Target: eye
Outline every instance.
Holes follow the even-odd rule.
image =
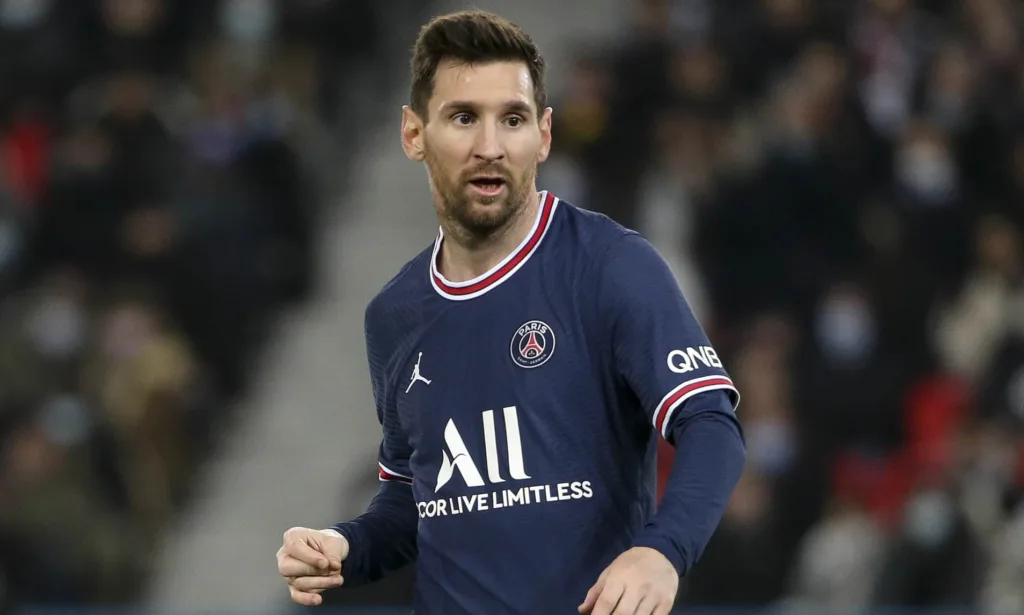
[[[509,127],[515,128],[520,126],[524,123],[524,119],[519,116],[511,116],[506,119],[506,123],[507,123]]]
[[[473,118],[470,114],[462,112],[457,114],[452,117],[453,121],[458,125],[467,126],[473,123]]]

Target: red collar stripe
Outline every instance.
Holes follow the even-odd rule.
[[[537,247],[544,235],[550,223],[554,209],[555,197],[549,193],[544,193],[539,214],[539,221],[528,240],[521,245],[514,254],[496,269],[489,273],[485,277],[465,286],[452,284],[445,280],[436,270],[436,259],[439,255],[439,249],[435,250],[434,260],[432,262],[431,273],[435,286],[445,294],[461,297],[478,293],[495,285],[503,280],[521,264]],[[442,238],[438,237],[438,248]]]

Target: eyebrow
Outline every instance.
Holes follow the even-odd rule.
[[[441,112],[475,112],[479,110],[480,104],[468,101],[460,101],[456,100],[444,104],[441,108]],[[533,116],[533,111],[530,105],[520,100],[506,101],[502,106],[503,113],[515,113],[527,116]]]

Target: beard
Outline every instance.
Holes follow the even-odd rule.
[[[438,210],[442,217],[456,225],[455,231],[467,239],[480,241],[491,237],[503,229],[524,210],[536,173],[536,164],[529,168],[517,179],[508,168],[499,164],[481,164],[465,171],[453,179],[443,163],[434,156],[430,149],[426,147],[425,158]],[[471,178],[482,174],[500,177],[504,180],[504,190],[496,196],[485,196],[472,194],[469,189]]]

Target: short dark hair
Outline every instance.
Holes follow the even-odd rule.
[[[496,14],[479,10],[466,10],[436,17],[423,26],[416,40],[412,56],[411,108],[424,120],[428,114],[428,103],[433,93],[437,68],[445,59],[469,65],[494,62],[523,62],[528,67],[534,90],[534,98],[540,113],[546,108],[545,63],[532,39],[515,24]]]

